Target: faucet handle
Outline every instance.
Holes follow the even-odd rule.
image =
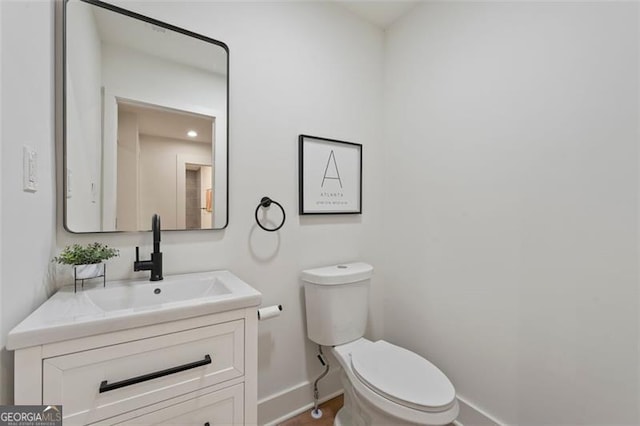
[[[138,262],[139,262],[139,248],[140,247],[136,246],[136,257],[135,261]]]

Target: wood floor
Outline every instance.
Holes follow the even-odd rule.
[[[280,424],[279,426],[332,426],[333,424],[334,418],[339,409],[343,406],[343,396],[341,395],[320,405],[320,409],[322,410],[323,414],[322,418],[316,420],[311,417],[311,410],[309,410]]]

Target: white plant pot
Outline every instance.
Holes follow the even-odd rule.
[[[80,265],[74,265],[75,271],[75,279],[86,279],[95,278],[104,275],[105,267],[105,263],[101,262],[103,263]]]

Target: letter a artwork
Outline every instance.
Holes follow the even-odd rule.
[[[338,180],[341,189],[342,188],[342,184],[334,152],[332,149],[329,155],[323,178],[321,185],[322,189],[324,186],[325,180],[329,179],[334,180]],[[332,170],[329,169],[332,164]]]

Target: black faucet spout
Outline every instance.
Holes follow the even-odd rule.
[[[161,225],[160,216],[155,213],[152,217],[153,247],[150,260],[140,261],[139,258],[139,248],[136,246],[136,259],[134,263],[134,271],[140,271],[147,270],[151,272],[150,277],[150,281],[156,281],[163,280],[163,261],[162,252],[160,251],[161,231]]]
[[[152,216],[152,221],[153,243],[153,253],[160,253],[161,231],[161,222],[160,217],[157,213]]]

